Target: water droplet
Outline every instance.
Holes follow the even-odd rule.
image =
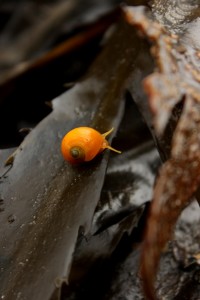
[[[19,292],[18,292],[16,300],[21,299],[21,294],[23,293]]]

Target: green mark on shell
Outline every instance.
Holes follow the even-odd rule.
[[[73,147],[70,149],[70,153],[72,157],[73,158],[77,160],[81,160],[83,161],[85,157],[85,153],[83,149],[80,147]]]

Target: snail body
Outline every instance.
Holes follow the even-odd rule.
[[[90,161],[107,148],[118,153],[122,153],[121,152],[111,147],[106,139],[106,138],[113,130],[113,128],[107,132],[103,134],[100,133],[96,130],[92,128],[88,127],[78,127],[68,132],[64,137],[61,144],[61,151],[64,158],[68,161],[73,164]]]

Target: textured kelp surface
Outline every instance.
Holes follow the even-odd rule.
[[[199,57],[199,49],[194,36],[189,45],[190,35],[188,22],[196,20],[195,25],[198,25],[198,1],[190,4],[183,3],[177,6],[175,13],[171,11],[175,7],[173,1],[169,1],[166,9],[169,15],[166,20],[167,13],[163,7],[162,13],[165,12],[162,20],[163,25],[151,19],[142,9],[127,9],[126,14],[128,21],[138,27],[153,45],[151,51],[157,66],[155,72],[144,80],[144,88],[148,96],[150,108],[153,114],[153,124],[156,136],[160,136],[164,131],[171,116],[175,119],[171,122],[171,128],[165,135],[171,133],[168,140],[172,139],[168,154],[170,159],[164,164],[159,173],[154,190],[154,194],[145,235],[141,260],[142,268],[142,276],[144,284],[144,288],[148,299],[154,299],[153,283],[158,265],[160,255],[168,240],[171,238],[175,223],[182,210],[183,210],[199,187],[200,179],[200,165],[199,113],[200,87],[199,83],[200,75],[199,68],[200,64]],[[182,110],[172,116],[172,112],[175,107],[182,100]],[[189,33],[184,31],[184,20]],[[155,8],[162,3],[155,2],[153,6]],[[177,13],[182,14],[182,18],[175,17]],[[182,9],[184,9],[185,14],[183,15]]]
[[[41,20],[42,27],[36,16],[19,40],[11,38],[14,28],[12,24],[5,29],[0,40],[4,52],[0,53],[1,74],[1,103],[5,104],[13,99],[17,102],[25,92],[19,92],[24,83],[31,88],[33,96],[40,85],[30,78],[36,79],[42,71],[51,81],[44,84],[43,98],[48,101],[49,95],[62,93],[64,88],[53,89],[54,85],[58,86],[57,78],[61,78],[63,59],[55,70],[51,65],[67,53],[72,53],[77,47],[88,46],[79,52],[91,51],[90,68],[84,66],[78,74],[85,75],[75,84],[67,84],[68,91],[56,97],[51,104],[52,112],[32,129],[24,128],[24,132],[30,132],[18,148],[11,144],[12,148],[0,150],[1,171],[0,186],[0,294],[2,299],[107,299],[144,299],[144,292],[148,300],[158,297],[169,299],[198,299],[199,289],[199,239],[198,230],[199,224],[198,205],[195,201],[182,215],[175,228],[176,222],[181,213],[195,195],[198,199],[199,175],[199,101],[200,97],[199,50],[198,30],[199,26],[199,1],[127,1],[135,7],[123,6],[123,15],[120,21],[118,10],[94,24],[88,29],[63,43],[48,51],[41,39],[55,36],[59,26],[64,26],[64,18],[68,15],[70,29],[78,22],[73,17],[76,11],[81,25],[109,7],[102,5],[81,9],[77,8],[75,1],[64,4],[60,0],[55,11],[60,14],[59,25],[51,15],[52,10],[47,11],[47,24]],[[60,143],[63,136],[70,129],[81,125],[91,126],[103,132],[115,126],[115,131],[111,139],[116,147],[124,152],[117,156],[105,152],[90,163],[74,167],[64,162],[60,152]],[[101,51],[90,41],[97,37],[100,42],[100,37],[109,25],[119,20],[105,35],[101,41]],[[27,34],[39,30],[39,35],[34,36],[31,47],[23,47]],[[14,22],[22,24],[23,10]],[[161,163],[157,152],[165,163],[158,172]],[[40,57],[39,53],[45,48],[47,52]],[[67,74],[67,80],[76,76]],[[14,46],[5,52],[10,43]],[[167,248],[167,241],[174,239]],[[74,60],[69,55],[65,60]],[[148,8],[136,6],[146,4]],[[8,39],[4,38],[8,29]],[[154,147],[151,134],[158,151]],[[78,68],[74,63],[72,70]]]

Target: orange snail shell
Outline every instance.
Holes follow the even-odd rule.
[[[96,155],[100,153],[107,148],[116,152],[121,153],[120,151],[116,150],[110,146],[105,138],[108,135],[113,131],[113,128],[109,131],[103,134],[100,133],[94,129],[89,127],[80,127],[72,130],[67,133],[64,137],[61,144],[61,151],[64,158],[68,161],[73,164],[92,160]]]

